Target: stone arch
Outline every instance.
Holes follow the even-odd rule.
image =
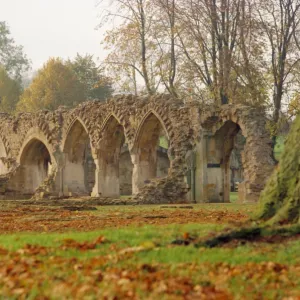
[[[90,136],[87,128],[80,118],[75,118],[69,125],[68,129],[66,130],[62,145],[62,150],[64,158],[64,163],[62,175],[63,187],[63,194],[66,196],[73,196],[90,195],[95,184],[95,171],[96,167],[93,155],[95,152],[91,144]]]
[[[139,126],[135,137],[132,154],[132,159],[134,164],[133,177],[133,192],[134,194],[138,193],[141,188],[159,175],[159,177],[167,177],[170,166],[170,162],[167,151],[170,141],[170,139],[167,127],[161,117],[154,111],[150,110],[142,119]],[[161,157],[159,152],[158,154],[159,142],[161,136],[165,136],[167,143],[165,151]],[[159,174],[159,168],[157,167],[164,163],[164,167]]]
[[[54,155],[55,150],[52,146],[51,143],[48,138],[44,133],[44,132],[39,129],[41,128],[33,128],[28,131],[23,140],[20,148],[18,152],[18,155],[16,160],[19,165],[21,162],[21,157],[24,152],[24,150],[31,140],[37,140],[44,144],[48,151],[54,164],[57,165],[56,159],[55,159],[53,153]]]
[[[207,180],[206,191],[209,202],[230,202],[231,176],[230,168],[232,149],[233,151],[236,136],[241,129],[238,124],[229,120],[224,122],[222,126],[215,131],[214,135],[207,139]]]
[[[238,185],[239,199],[240,202],[249,202],[257,201],[259,195],[267,179],[274,167],[274,163],[272,159],[272,150],[269,136],[265,128],[265,117],[263,113],[254,108],[242,106],[233,106],[229,105],[217,112],[212,113],[202,121],[203,134],[197,156],[198,162],[196,163],[199,175],[196,181],[204,186],[199,188],[198,199],[207,202],[229,202],[230,184],[230,165],[230,156],[238,131],[245,137],[245,143],[241,155],[241,159],[243,167],[243,173],[244,181]]]
[[[136,134],[134,144],[135,144],[140,135],[140,133],[143,128],[144,124],[151,115],[155,116],[158,121],[159,121],[165,132],[169,140],[169,126],[166,126],[165,122],[163,120],[160,116],[155,110],[151,109],[143,116],[144,117],[140,120],[139,125]]]
[[[132,175],[132,164],[128,144],[128,140],[126,136],[125,129],[118,118],[112,113],[104,120],[101,130],[101,135],[97,151],[97,186],[95,189],[93,194],[109,197],[118,197],[122,194],[127,196],[132,194],[131,180]]]
[[[39,128],[32,128],[27,134],[20,149],[16,160],[19,166],[9,182],[9,190],[17,194],[28,195],[33,195],[37,189],[55,170],[57,166],[56,160],[53,154],[54,152],[53,148],[44,134]]]

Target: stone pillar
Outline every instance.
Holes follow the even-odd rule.
[[[63,173],[63,191],[64,195],[68,196],[77,195],[82,195],[87,194],[86,188],[85,185],[85,175],[83,163],[82,161],[77,162],[77,161],[72,162],[69,158],[69,154],[64,152],[65,162]]]
[[[119,198],[120,196],[119,170],[119,159],[115,159],[115,157],[113,161],[108,161],[104,155],[99,155],[97,159],[95,159],[96,168],[95,173],[95,186],[92,193],[92,196]]]
[[[56,169],[55,186],[57,193],[59,197],[63,197],[64,196],[63,189],[63,173],[65,161],[64,154],[60,152],[57,154],[53,156],[55,157],[57,164]]]
[[[206,136],[202,134],[201,141],[196,145],[195,158],[195,163],[196,167],[195,174],[195,199],[197,203],[203,203],[207,202],[207,196],[204,191],[204,187],[207,181],[207,175],[206,177],[207,167],[206,141]]]
[[[223,202],[228,203],[230,203],[230,199],[231,185],[231,180],[230,164],[230,160],[228,160],[223,166],[223,177],[224,183],[223,181],[224,186],[223,187]]]
[[[223,202],[228,203],[230,203],[231,181],[230,162],[230,158],[231,154],[234,144],[234,137],[230,135],[224,137],[223,154],[222,162],[223,176]]]
[[[94,158],[95,166],[96,164],[95,175],[95,183],[91,196],[94,197],[99,197],[101,196],[100,179],[100,173],[99,162],[98,158]]]
[[[146,156],[141,154],[140,152],[131,155],[132,159],[133,166],[132,189],[133,195],[138,193],[143,186],[151,179],[156,177],[157,165],[157,155],[156,148],[152,149],[146,149],[149,151]]]

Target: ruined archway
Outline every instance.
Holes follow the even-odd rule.
[[[163,123],[160,119],[154,112],[149,112],[143,120],[137,132],[134,148],[133,155],[134,168],[133,173],[133,192],[134,194],[138,193],[141,188],[150,182],[150,179],[167,177],[170,166],[170,162],[167,151],[169,144],[169,140],[167,132]]]
[[[95,170],[96,168],[92,154],[89,135],[86,129],[82,123],[77,119],[72,125],[67,134],[65,142],[63,147],[63,151],[65,160],[63,172],[63,194],[66,196],[77,196],[90,195],[92,191],[95,184]]]
[[[230,202],[230,193],[235,190],[238,183],[237,178],[234,177],[240,174],[239,180],[244,181],[243,169],[241,172],[242,166],[242,155],[244,142],[241,128],[238,124],[231,121],[226,121],[207,142],[207,171],[208,183],[207,188],[208,198],[210,202]]]
[[[18,160],[20,165],[16,173],[12,179],[10,183],[9,189],[13,191],[18,194],[27,195],[33,195],[37,189],[49,175],[51,173],[53,166],[53,160],[49,151],[47,147],[44,142],[39,139],[34,137],[27,142],[21,150]]]
[[[106,197],[118,197],[121,195],[132,195],[132,170],[133,168],[129,151],[125,136],[124,129],[115,116],[111,115],[104,123],[102,128],[101,139],[99,143],[99,148],[97,152],[98,164],[98,179],[97,194]]]

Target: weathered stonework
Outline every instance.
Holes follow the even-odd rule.
[[[227,106],[217,109],[210,107],[202,107],[196,102],[185,103],[174,99],[167,95],[159,95],[151,97],[136,97],[131,96],[118,96],[104,103],[96,102],[86,102],[71,110],[62,107],[53,112],[43,111],[34,114],[24,113],[15,117],[5,114],[0,114],[0,175],[1,192],[4,198],[20,198],[26,194],[39,198],[44,197],[69,197],[89,195],[100,198],[118,198],[122,192],[133,191],[132,201],[139,203],[170,203],[188,201],[206,202],[211,201],[228,201],[228,177],[227,170],[234,136],[240,128],[247,140],[242,157],[246,181],[242,200],[247,201],[251,200],[255,201],[273,167],[270,143],[265,127],[265,119],[262,112],[243,106]],[[159,152],[158,143],[161,136],[165,136],[169,142],[168,153]],[[211,172],[208,168],[209,159],[217,161],[215,165],[221,167]],[[128,180],[128,175],[132,173],[132,181]],[[216,177],[219,183],[213,183]],[[206,149],[212,149],[211,153]]]

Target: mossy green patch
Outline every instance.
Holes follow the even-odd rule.
[[[268,220],[268,224],[283,223],[300,223],[300,142],[299,144],[300,136],[300,116],[298,116],[295,121],[285,143],[284,151],[281,156],[279,164],[269,180],[260,198],[260,205],[257,217],[259,219]]]

